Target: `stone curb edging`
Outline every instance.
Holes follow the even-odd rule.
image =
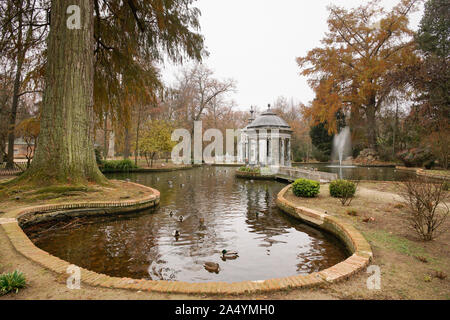
[[[332,233],[345,243],[348,249],[352,254],[349,258],[327,269],[317,273],[326,280],[331,282],[347,278],[367,267],[373,257],[373,254],[370,245],[359,231],[338,217],[319,212],[308,208],[297,206],[285,198],[285,194],[289,191],[292,185],[290,185],[281,190],[276,201],[280,209],[296,219],[300,219],[319,228],[323,229]]]
[[[236,170],[235,172],[235,176],[238,178],[244,179],[263,180],[273,180],[276,178],[275,175],[262,175],[261,173],[247,172]]]
[[[283,198],[290,185],[278,193],[277,204],[285,211],[295,216],[292,212],[300,212],[297,217],[311,222],[322,228],[328,229],[342,239],[347,244],[353,255],[344,261],[334,266],[324,270],[306,275],[297,275],[289,277],[257,281],[248,281],[232,283],[219,282],[199,283],[192,283],[173,281],[150,280],[113,277],[80,268],[82,283],[92,286],[111,288],[137,290],[165,293],[202,294],[217,294],[232,295],[262,292],[269,292],[293,288],[309,288],[344,279],[366,267],[370,261],[372,254],[370,246],[357,230],[333,217],[317,213],[309,209],[303,208],[297,208]],[[73,264],[53,256],[35,246],[22,230],[17,219],[10,218],[0,223],[15,249],[29,259],[58,274],[67,274],[68,267]],[[82,204],[68,204],[41,206],[16,210],[15,215],[18,219],[25,214],[40,212],[48,210],[79,208],[90,208],[95,205],[103,205],[113,207],[128,207],[147,202],[155,205],[159,202],[160,192],[152,188],[144,187],[152,191],[152,195],[140,200],[108,203],[109,202],[97,202]]]
[[[434,173],[429,172],[422,168],[411,167],[397,166],[396,165],[396,170],[414,172],[417,176],[421,176],[433,179],[448,181],[450,181],[450,176],[441,175]]]

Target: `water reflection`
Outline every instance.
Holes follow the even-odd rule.
[[[234,169],[208,167],[173,173],[114,175],[109,178],[129,179],[161,190],[161,203],[159,208],[129,216],[105,218],[87,221],[78,228],[37,233],[37,227],[26,231],[39,247],[61,258],[86,268],[114,276],[124,276],[136,278],[194,281],[227,281],[259,280],[321,270],[342,261],[346,256],[344,248],[331,236],[311,227],[301,224],[280,212],[275,204],[275,197],[284,185],[278,182],[258,181],[251,183],[234,178]],[[223,249],[239,252],[238,259],[222,261],[221,255]],[[220,273],[209,273],[204,267],[205,262],[219,263]],[[173,236],[178,229],[179,237]]]

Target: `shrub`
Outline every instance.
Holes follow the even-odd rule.
[[[320,186],[319,182],[311,180],[305,179],[297,179],[293,184],[293,192],[295,196],[299,197],[310,198],[314,197],[318,195],[320,191]]]
[[[350,181],[346,180],[335,180],[330,183],[329,188],[330,194],[332,197],[339,198],[343,206],[344,205],[350,205],[351,202],[356,192],[357,186],[356,184]]]
[[[429,160],[424,163],[424,167],[428,170],[434,169],[433,168],[435,165],[435,160]]]
[[[315,157],[313,158],[320,162],[329,162],[331,157],[329,155],[318,149],[314,148],[312,152],[312,156]]]
[[[131,160],[127,159],[123,160],[114,160],[102,161],[102,166],[101,168],[103,172],[127,172],[133,169],[137,168],[137,167]]]
[[[261,173],[261,171],[259,167],[254,167],[246,166],[242,166],[244,167],[240,167],[239,170],[241,172],[253,173],[257,173],[257,174]]]
[[[445,181],[443,184],[443,190],[445,191],[449,191],[450,187],[450,183],[449,181]]]
[[[24,288],[26,285],[26,280],[24,275],[20,272],[16,270],[13,272],[0,275],[0,295],[4,295],[14,291],[15,292],[17,293],[19,289]]]
[[[409,215],[408,219],[411,226],[423,240],[428,241],[432,240],[442,233],[440,229],[449,215],[449,209],[446,203],[450,197],[448,193],[444,191],[444,183],[437,183],[427,179],[406,180],[400,184],[400,194],[409,210]]]

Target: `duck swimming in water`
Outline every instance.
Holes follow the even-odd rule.
[[[222,250],[222,259],[223,259],[227,260],[225,259],[232,260],[237,259],[239,256],[237,252],[230,251],[224,250]]]
[[[220,267],[218,263],[210,262],[205,262],[204,264],[204,268],[208,271],[210,272],[219,273]]]
[[[184,218],[185,217],[181,216],[178,218],[179,222],[183,222]]]
[[[173,236],[177,238],[180,236],[180,232],[177,230],[176,229],[173,233]]]

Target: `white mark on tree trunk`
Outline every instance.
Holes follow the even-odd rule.
[[[77,5],[69,5],[67,9],[66,13],[70,15],[67,20],[67,28],[71,30],[76,29],[81,29],[81,22],[80,7]]]

